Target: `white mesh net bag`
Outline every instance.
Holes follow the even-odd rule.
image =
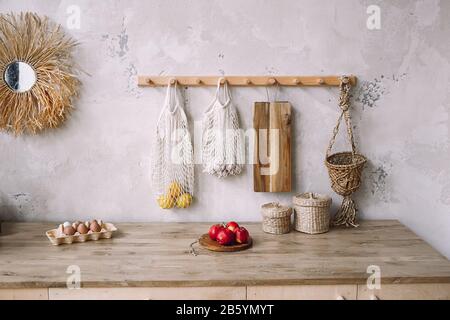
[[[159,206],[163,209],[170,209],[175,207],[182,208],[186,208],[190,206],[193,200],[194,182],[194,173],[193,150],[186,114],[180,101],[177,84],[168,85],[165,102],[157,123],[156,138],[155,147],[153,151],[152,172],[152,181],[157,194],[157,201]]]
[[[202,149],[202,159],[204,168],[203,172],[219,177],[226,177],[232,175],[237,175],[241,173],[245,158],[243,144],[243,136],[240,129],[237,111],[232,102],[227,82],[223,79],[219,79],[215,97],[209,108],[205,111],[203,122]],[[220,83],[223,82],[223,87]]]

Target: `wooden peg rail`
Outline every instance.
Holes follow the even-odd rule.
[[[275,85],[286,86],[339,86],[340,82],[340,76],[222,76],[138,76],[138,86],[167,86],[169,82],[174,83],[174,81],[183,86],[216,86],[219,79],[222,78],[226,80],[230,86],[271,86]],[[348,76],[352,85],[356,84],[356,76]]]

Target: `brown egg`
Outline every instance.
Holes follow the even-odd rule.
[[[90,225],[90,230],[94,232],[100,232],[101,230],[101,229],[100,225],[96,222],[92,222]]]
[[[68,227],[64,227],[64,234],[69,235],[74,235],[76,231],[72,226],[66,226]]]
[[[85,234],[88,233],[89,229],[84,225],[86,224],[79,224],[78,229],[77,227],[77,231],[81,234]]]

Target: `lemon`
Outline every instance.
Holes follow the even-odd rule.
[[[175,199],[179,197],[182,193],[182,186],[177,182],[173,182],[169,185],[168,192],[167,196],[173,198],[171,199]]]
[[[173,198],[169,196],[162,195],[157,198],[157,201],[159,205],[162,209],[170,209],[174,207],[175,203],[174,199]]]
[[[176,203],[177,207],[182,208],[186,208],[190,206],[192,202],[192,197],[189,193],[185,193],[181,195],[177,198],[177,199]]]

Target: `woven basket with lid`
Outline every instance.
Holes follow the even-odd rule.
[[[284,206],[277,203],[270,203],[262,205],[262,213],[263,219],[262,228],[264,232],[274,234],[282,234],[289,233],[291,229],[291,217],[292,211],[290,207]]]
[[[295,212],[294,219],[294,228],[298,231],[310,234],[316,234],[328,232],[330,223],[330,214],[329,212],[332,200],[331,197],[325,195],[314,193],[305,193],[293,197],[294,208]]]

